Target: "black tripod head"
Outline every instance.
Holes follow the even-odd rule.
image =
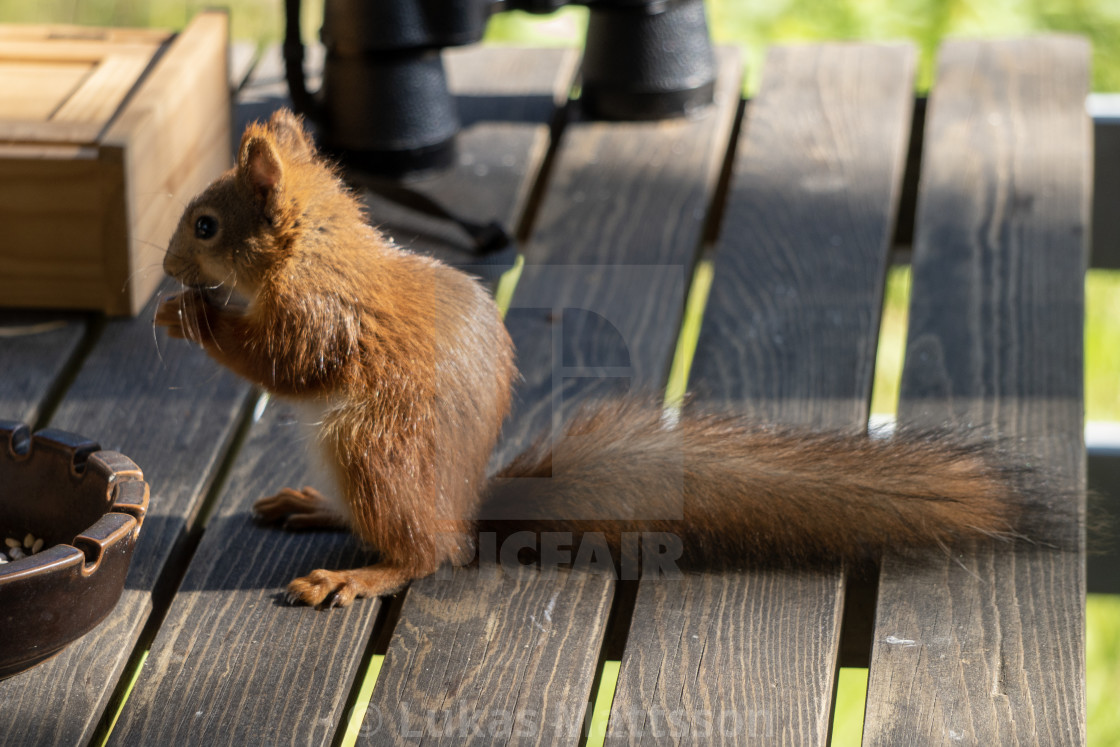
[[[481,39],[491,13],[502,10],[521,10],[546,14],[568,4],[583,4],[590,10],[582,70],[581,106],[588,117],[607,119],[655,119],[683,115],[711,103],[716,71],[702,0],[476,0],[325,0],[321,37],[326,49],[323,86],[315,95],[307,91],[303,75],[303,48],[299,36],[300,0],[286,0],[287,19],[285,54],[289,86],[295,108],[318,122],[325,146],[361,169],[388,177],[441,168],[451,164],[459,121],[454,99],[449,93],[441,53],[444,47],[475,43]]]

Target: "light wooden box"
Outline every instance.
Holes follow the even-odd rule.
[[[114,315],[137,314],[163,278],[161,266],[166,244],[187,201],[230,164],[230,97],[228,79],[228,16],[223,12],[204,12],[178,35],[160,31],[51,26],[0,26],[0,306],[99,310]]]

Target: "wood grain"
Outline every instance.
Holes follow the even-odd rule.
[[[1083,510],[1082,374],[1083,277],[1086,265],[1091,148],[1084,99],[1088,89],[1089,46],[1078,38],[1051,36],[1027,40],[951,42],[942,47],[927,125],[916,229],[910,327],[899,414],[901,423],[953,423],[1008,438],[1039,471],[1038,481],[1053,494],[1053,539],[1070,548],[1066,553],[1039,546],[1018,549],[980,547],[938,557],[915,569],[890,556],[884,561],[868,690],[864,744],[1080,744],[1085,742],[1084,643],[1084,544],[1077,516]]]
[[[740,82],[738,57],[721,53],[719,104],[702,119],[639,124],[582,122],[566,127],[528,252],[526,269],[514,295],[511,329],[524,379],[499,452],[522,450],[549,421],[557,373],[571,375],[562,386],[567,405],[601,390],[587,361],[632,363],[650,389],[663,386],[683,304],[684,283],[694,257],[736,116]],[[398,715],[403,703],[411,713],[460,713],[495,730],[466,731],[465,741],[478,744],[508,743],[573,744],[579,740],[615,585],[605,574],[575,573],[549,576],[534,569],[485,566],[500,580],[480,581],[486,570],[461,570],[451,580],[425,579],[412,585],[388,650],[365,722]],[[414,725],[412,741],[446,743],[460,738],[446,733],[438,719]],[[563,349],[553,349],[551,324],[562,324],[565,316],[572,320]],[[442,657],[438,678],[418,679],[417,666],[434,660],[435,651]],[[364,743],[404,739],[399,728],[392,733],[362,731]],[[485,630],[486,653],[480,660],[475,652],[481,644],[475,630]],[[517,323],[519,310],[535,316],[529,326]],[[581,310],[594,310],[600,318],[584,316]],[[509,715],[513,728],[500,728]],[[436,608],[432,598],[447,600]],[[471,621],[461,630],[458,620]]]
[[[0,377],[0,417],[34,425],[40,417],[49,395],[74,358],[89,327],[89,321],[85,316],[61,313],[0,311],[0,359],[3,363],[3,373]]]
[[[0,141],[39,143],[93,144],[141,77],[172,36],[166,32],[151,44],[122,44],[99,40],[77,40],[60,35],[51,35],[35,41],[7,41],[0,32],[0,69],[10,83],[1,95],[3,119],[0,123]]]
[[[0,60],[24,60],[36,62],[96,62],[108,54],[146,54],[150,56],[168,37],[167,32],[154,32],[146,39],[112,40],[95,32],[88,35],[79,34],[71,37],[56,35],[50,27],[36,27],[41,32],[38,38],[21,38],[0,30]]]
[[[115,114],[136,81],[140,79],[151,63],[153,55],[135,55],[113,54],[103,58],[81,85],[51,117],[51,122],[66,122],[86,125],[88,134],[74,137],[68,142],[94,142],[109,120]]]
[[[767,420],[845,427],[865,425],[869,406],[880,303],[909,134],[915,55],[909,46],[825,45],[770,50],[759,95],[751,102],[741,134],[715,260],[715,277],[690,379],[697,405],[729,406]],[[844,594],[844,573],[839,567],[834,572],[765,571],[716,575],[686,575],[678,581],[641,582],[608,727],[607,743],[682,743],[706,739],[749,744],[823,744],[827,742]]]
[[[44,123],[51,115],[72,93],[89,73],[93,66],[89,63],[60,64],[21,62],[0,62],[0,74],[6,83],[0,93],[0,111],[4,112],[5,118]],[[0,129],[0,139],[4,139],[3,134]]]
[[[676,339],[688,285],[738,107],[741,76],[737,54],[721,48],[715,106],[696,119],[641,123],[577,121],[567,126],[526,253],[526,262],[507,317],[524,377],[493,464],[504,464],[533,438],[554,426],[578,399],[627,390],[654,394],[664,386]]]
[[[40,43],[51,41],[66,44],[94,42],[104,45],[118,45],[141,44],[158,45],[167,39],[168,34],[166,30],[134,27],[99,27],[83,25],[53,23],[48,25],[40,24],[10,24],[0,25],[0,41],[9,42],[14,41]]]
[[[108,321],[51,419],[50,425],[90,437],[106,448],[122,451],[141,466],[152,489],[151,506],[132,559],[124,593],[115,610],[100,626],[47,663],[0,683],[0,733],[26,744],[73,744],[88,741],[152,610],[152,589],[181,557],[190,524],[229,447],[247,401],[248,387],[215,366],[201,351],[153,332],[151,324],[156,298],[137,319]]]
[[[316,468],[293,409],[275,401],[269,406],[240,451],[218,509],[206,524],[205,532],[150,651],[149,658],[111,736],[111,744],[280,744],[328,744],[332,739],[380,604],[376,600],[329,612],[289,605],[283,600],[286,582],[317,567],[353,567],[369,563],[368,553],[350,536],[339,532],[286,532],[257,524],[250,516],[251,502],[284,486],[310,483]]]
[[[8,225],[0,268],[0,303],[17,308],[100,308],[106,295],[105,264],[102,248],[108,214],[123,212],[120,197],[125,174],[118,164],[105,163],[98,158],[98,149],[91,147],[0,144],[0,203]],[[112,288],[119,295],[124,278]]]
[[[594,672],[611,598],[610,586],[573,571],[559,570],[545,577],[534,567],[447,570],[410,588],[361,731],[362,744],[427,744],[576,743],[582,733],[590,684],[587,673]]]
[[[318,484],[319,467],[296,423],[303,415],[276,401],[270,402],[260,422],[254,423],[220,499],[219,509],[208,525],[181,587],[153,644],[147,665],[113,735],[114,743],[143,743],[170,738],[174,741],[327,744],[333,740],[379,609],[379,600],[360,601],[347,610],[320,611],[283,604],[280,598],[287,582],[318,567],[343,568],[368,564],[372,557],[353,539],[342,533],[288,533],[254,524],[248,514],[253,500],[287,486]],[[259,65],[243,95],[253,104],[253,117],[266,116],[263,105],[283,106],[268,65]],[[483,88],[493,76],[513,70],[509,59],[524,59],[517,50],[487,52],[472,74]],[[536,176],[525,172],[519,180],[503,179],[486,192],[490,211],[503,210]],[[544,95],[551,96],[555,80],[541,82]]]

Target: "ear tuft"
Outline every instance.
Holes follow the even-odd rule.
[[[290,109],[282,108],[273,113],[268,126],[285,156],[293,160],[311,160],[316,152],[314,142],[304,125],[303,118],[295,114]]]
[[[239,161],[239,179],[251,192],[265,210],[270,212],[276,208],[276,197],[282,186],[283,168],[279,155],[273,141],[269,136],[247,134],[242,143]]]

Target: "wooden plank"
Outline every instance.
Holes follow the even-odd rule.
[[[409,591],[361,731],[361,743],[490,744],[533,742],[539,744],[576,743],[582,733],[590,684],[587,677],[596,667],[603,621],[609,612],[611,597],[603,583],[589,583],[585,574],[560,570],[545,581],[535,568],[523,567],[499,570],[491,568],[448,573],[413,584]]]
[[[0,377],[0,412],[4,418],[19,420],[33,426],[39,419],[50,394],[76,354],[89,326],[88,319],[82,315],[44,312],[35,313],[11,311],[0,312],[0,359],[3,363],[3,373]]]
[[[1083,40],[1052,35],[1028,40],[951,42],[942,46],[927,126],[919,198],[909,334],[899,416],[904,423],[959,423],[1008,438],[1027,454],[1054,492],[1055,539],[1078,551],[1059,552],[1039,546],[1011,552],[984,547],[932,559],[917,569],[886,557],[881,575],[864,736],[864,744],[1082,744],[1085,740],[1084,647],[1084,544],[1077,520],[1059,518],[1083,507],[1082,354],[1083,278],[1086,264],[1091,148],[1084,100],[1088,86],[1089,47]]]
[[[282,403],[271,403],[240,453],[218,511],[207,523],[205,533],[152,647],[146,665],[111,737],[111,744],[237,744],[272,744],[297,738],[301,744],[330,744],[380,605],[379,599],[328,613],[286,604],[283,591],[288,581],[316,567],[356,567],[371,560],[356,540],[342,533],[291,533],[261,526],[249,516],[252,501],[283,486],[304,484],[315,469],[298,423],[298,414]]]
[[[89,63],[63,64],[16,62],[0,62],[0,77],[5,83],[0,89],[0,110],[6,119],[18,119],[44,122],[76,89],[89,73],[93,66]],[[0,132],[0,139],[5,139]]]
[[[98,240],[104,229],[106,215],[123,178],[121,170],[99,160],[94,149],[73,149],[30,146],[22,149],[9,147],[0,161],[0,219],[9,225],[0,266],[0,296],[4,303],[16,307],[56,307],[63,304],[85,304],[87,308],[100,306],[104,291],[104,269]]]
[[[81,85],[51,117],[51,122],[67,122],[87,124],[94,139],[116,112],[134,85],[141,77],[152,61],[152,55],[135,55],[113,54],[103,58]]]
[[[774,48],[767,57],[761,90],[751,104],[741,134],[715,262],[715,276],[690,379],[699,404],[730,406],[768,421],[847,427],[865,425],[869,407],[881,296],[909,135],[915,55],[910,46],[838,45]],[[608,743],[681,743],[710,738],[739,743],[827,744],[844,594],[844,573],[833,571],[765,571],[685,576],[678,582],[640,582],[607,734]]]
[[[247,402],[248,387],[229,374],[216,369],[201,351],[169,341],[162,332],[154,335],[151,325],[155,299],[139,318],[108,322],[51,420],[51,426],[80,433],[133,458],[141,467],[152,488],[152,504],[134,553],[124,593],[113,613],[98,627],[49,662],[0,684],[0,733],[15,743],[68,745],[88,742],[152,611],[152,591],[171,566],[181,562],[188,530],[233,438]]]
[[[111,45],[129,44],[145,44],[157,46],[166,40],[169,35],[168,30],[144,28],[115,28],[53,23],[51,24],[0,24],[0,40],[5,41],[38,42],[49,42],[57,44],[67,44],[71,42],[96,42],[102,44],[104,49]]]
[[[108,42],[95,38],[62,38],[56,37],[43,40],[10,39],[0,35],[0,60],[9,61],[15,60],[34,62],[77,62],[96,63],[106,55],[114,53],[146,55],[150,58],[169,35],[164,33],[161,40],[151,40]]]
[[[347,609],[327,612],[284,605],[280,600],[287,582],[318,567],[356,567],[371,560],[354,539],[340,533],[288,533],[256,525],[248,517],[253,500],[287,485],[314,484],[315,464],[295,423],[299,416],[282,403],[271,402],[241,451],[214,519],[208,524],[195,557],[153,646],[146,667],[113,735],[113,742],[132,744],[166,740],[278,742],[298,736],[300,743],[331,743],[379,610],[379,600],[359,602]],[[494,65],[482,64],[471,84],[490,91],[497,74],[508,76],[506,86],[524,86],[527,75],[541,95],[550,96],[558,82],[551,76],[544,78],[530,65],[511,66],[510,59],[525,60],[524,51],[477,51]],[[270,67],[261,64],[244,92],[257,117],[267,116],[264,101],[276,107],[285,103],[269,77]],[[492,183],[489,210],[500,211],[536,176],[532,171]],[[494,98],[497,119],[505,106],[519,107],[515,99]],[[524,124],[528,128],[545,128],[547,121]],[[267,699],[252,695],[267,691]],[[181,652],[191,650],[189,660]]]
[[[12,142],[90,144],[95,142],[160,49],[161,43],[133,44],[115,44],[97,40],[49,37],[40,41],[6,40],[0,34],[0,76],[8,83],[0,97],[3,119],[0,123],[0,141]],[[164,33],[162,41],[166,42],[170,36]]]
[[[626,361],[623,375],[652,388],[663,386],[683,304],[685,287],[737,114],[741,78],[737,55],[722,50],[716,107],[700,119],[639,123],[578,122],[566,128],[512,304],[510,325],[524,379],[499,452],[517,452],[551,424],[552,406],[565,407],[601,391],[598,365]],[[362,742],[577,743],[580,737],[616,583],[606,575],[587,572],[553,575],[535,568],[459,569],[449,579],[431,578],[414,583],[404,604],[363,725]],[[554,333],[566,318],[572,319],[559,352],[553,348]],[[475,632],[483,631],[488,642],[481,659]],[[441,664],[433,677],[419,675],[437,659]],[[597,313],[603,324],[577,314],[581,309]],[[480,581],[488,573],[498,574],[502,581]],[[400,720],[405,711],[420,718]]]
[[[493,463],[504,464],[537,434],[547,432],[579,397],[625,388],[648,393],[663,388],[691,273],[739,101],[739,60],[729,51],[721,50],[718,108],[695,120],[668,120],[652,123],[619,123],[575,122],[567,128],[526,254],[526,263],[506,320],[516,343],[523,376],[505,438]]]

